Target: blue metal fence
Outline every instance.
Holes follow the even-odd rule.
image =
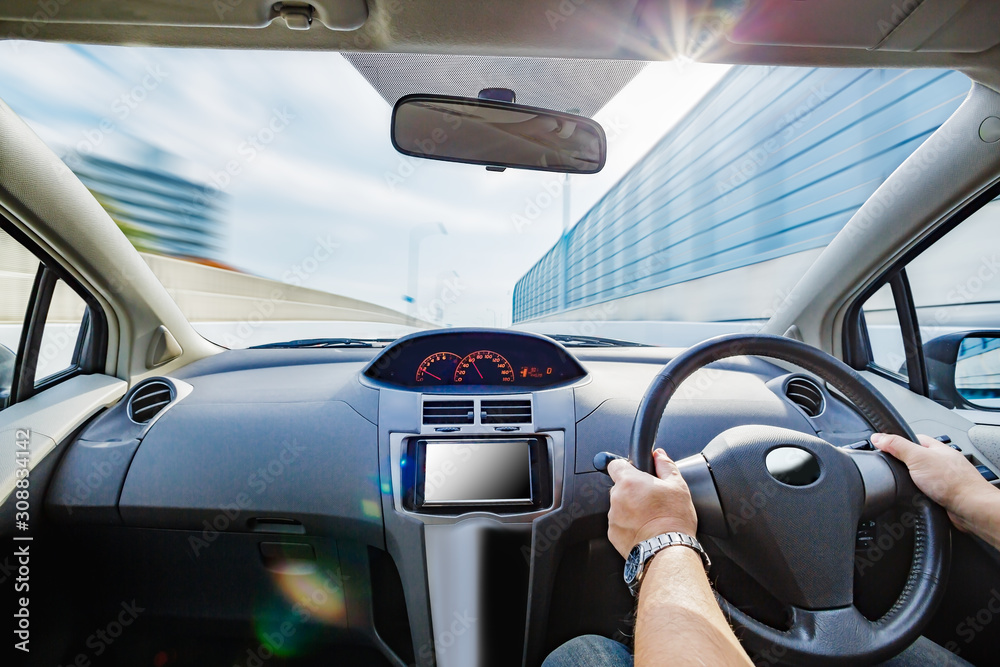
[[[815,248],[825,246],[890,173],[954,112],[969,90],[970,81],[960,73],[938,70],[854,70],[754,67],[734,67],[702,101],[645,156],[518,281],[514,291],[514,322],[522,321],[603,302]]]

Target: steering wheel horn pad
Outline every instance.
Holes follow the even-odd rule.
[[[859,471],[850,456],[819,438],[788,429],[765,426],[740,426],[726,431],[711,441],[702,452],[712,472],[729,527],[729,538],[716,542],[726,554],[780,601],[805,609],[827,609],[851,605],[853,598],[853,551],[857,528],[864,506],[864,485]],[[775,479],[764,464],[769,451],[786,446],[794,446],[810,453],[819,463],[820,477],[807,486],[791,486]]]
[[[717,593],[721,606],[737,628],[746,650],[786,664],[832,666],[876,664],[898,654],[917,638],[942,599],[950,555],[950,524],[944,510],[918,492],[903,464],[880,452],[840,449],[814,435],[772,426],[744,425],[720,433],[698,454],[676,462],[691,489],[702,535],[709,535],[723,553],[790,609],[790,628],[777,630],[737,609]],[[733,356],[756,355],[790,362],[821,378],[849,399],[875,430],[916,439],[898,412],[858,373],[830,355],[801,342],[778,336],[755,334],[734,334],[713,338],[685,350],[664,367],[649,385],[637,411],[630,442],[630,460],[641,470],[653,472],[652,450],[664,410],[681,383],[706,364]],[[879,515],[893,506],[904,507],[914,518],[914,551],[906,582],[898,600],[882,618],[870,622],[853,604],[855,539],[859,520]],[[782,483],[768,468],[767,454],[786,447],[799,449],[815,459],[820,475]]]

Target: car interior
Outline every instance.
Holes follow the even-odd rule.
[[[770,67],[950,70],[969,77],[970,89],[954,112],[884,179],[772,309],[722,336],[680,336],[669,346],[552,327],[422,327],[399,337],[316,339],[307,334],[242,349],[213,342],[201,334],[92,192],[10,107],[0,104],[0,271],[30,275],[15,303],[25,313],[16,346],[0,347],[1,576],[13,664],[145,666],[218,665],[538,665],[563,642],[586,633],[631,642],[635,603],[622,579],[623,560],[608,540],[609,452],[652,471],[651,449],[662,446],[679,465],[690,487],[720,604],[755,664],[874,665],[899,653],[922,635],[976,665],[992,665],[1000,653],[1000,555],[984,541],[952,528],[945,512],[918,493],[903,465],[871,447],[871,433],[926,434],[955,446],[995,485],[1000,479],[1000,391],[956,371],[1000,376],[986,361],[1000,330],[988,233],[1000,185],[1000,6],[988,0],[509,0],[157,1],[8,0],[0,6],[0,36],[33,42],[241,51],[342,53],[375,69],[385,54],[639,62],[668,60]],[[467,169],[599,172],[614,149],[590,108],[544,107],[472,79],[464,92],[437,87],[416,68],[394,67],[392,75],[428,88],[392,84],[393,123],[381,139],[414,158],[464,162]],[[80,318],[68,368],[45,376],[47,313],[72,298]],[[781,446],[806,450],[817,467],[776,473],[764,458]],[[463,119],[461,140],[431,142],[439,117]],[[872,332],[889,323],[896,328],[890,354]],[[537,125],[497,129],[519,112]],[[720,139],[738,128],[715,127]]]

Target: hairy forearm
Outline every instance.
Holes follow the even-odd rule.
[[[996,548],[1000,550],[1000,489],[996,488],[991,485],[982,485],[956,505],[950,515],[956,526],[965,531],[973,533]]]
[[[693,549],[677,546],[665,549],[654,557],[647,567],[640,590],[635,639],[635,666],[642,667],[657,665],[752,665],[751,661],[737,640],[717,603],[705,573],[700,556]]]

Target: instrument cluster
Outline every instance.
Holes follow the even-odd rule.
[[[584,377],[587,373],[566,349],[548,338],[523,332],[484,330],[450,330],[443,332],[418,333],[399,339],[385,349],[365,370],[364,375],[370,379],[397,386],[419,388],[476,386],[503,387],[542,387],[559,385]]]

